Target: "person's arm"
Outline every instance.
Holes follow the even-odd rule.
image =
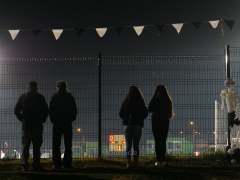
[[[42,113],[43,117],[43,122],[41,123],[45,123],[48,116],[48,105],[46,101],[44,96],[43,95],[42,105],[43,115]]]
[[[146,119],[148,115],[148,110],[146,106],[144,106],[143,110],[142,114],[143,112],[143,117],[141,118]]]
[[[14,113],[16,116],[18,120],[22,122],[23,117],[21,112],[22,110],[21,99],[21,95],[17,102],[14,109]]]
[[[147,109],[149,113],[152,113],[153,112],[154,104],[154,99],[152,98],[148,106],[148,109]]]
[[[129,117],[129,113],[125,111],[123,107],[122,108],[122,104],[119,110],[119,115],[121,119],[128,119]]]
[[[75,121],[77,117],[77,112],[78,114],[76,102],[74,97],[72,95],[72,100],[71,105],[72,109],[71,107],[72,113],[71,111],[72,117],[72,121]]]
[[[53,123],[56,117],[55,116],[55,112],[54,108],[56,108],[54,106],[55,102],[54,97],[52,97],[49,104],[49,109],[48,110],[50,121]]]

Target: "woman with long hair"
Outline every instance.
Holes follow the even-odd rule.
[[[126,143],[126,153],[127,167],[128,169],[131,165],[131,153],[132,143],[133,145],[133,151],[134,149],[133,158],[133,163],[134,167],[138,167],[139,148],[139,144],[143,126],[144,126],[144,120],[148,115],[147,107],[146,106],[145,99],[142,94],[140,90],[137,86],[131,86],[129,89],[128,93],[121,106],[119,112],[119,116],[121,117],[124,128]]]
[[[168,133],[170,120],[169,122],[169,120],[173,118],[174,114],[173,109],[173,105],[172,100],[169,94],[168,93],[167,88],[163,85],[158,85],[155,90],[155,92],[149,104],[148,109],[149,113],[152,113],[152,131],[154,136],[155,142],[155,149],[157,160],[158,161],[154,164],[157,166],[161,166],[162,167],[166,165],[165,159],[166,149],[166,141]]]

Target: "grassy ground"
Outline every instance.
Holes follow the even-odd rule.
[[[126,169],[125,164],[125,160],[121,158],[109,159],[105,159],[100,161],[96,159],[74,159],[73,163],[74,169],[66,169],[56,170],[52,168],[52,160],[42,160],[43,171],[32,171],[31,165],[28,171],[24,172],[20,170],[20,161],[8,159],[0,161],[0,180],[28,180],[32,179],[37,180],[56,180],[90,179],[152,179],[172,179],[176,180],[181,179],[207,180],[208,179],[219,180],[240,179],[240,164],[232,164],[225,161],[222,153],[216,153],[214,154],[206,154],[202,157],[182,157],[182,158],[169,155],[167,157],[168,166],[163,168],[158,168],[154,167],[154,157],[140,157],[140,165],[138,168],[130,169]]]

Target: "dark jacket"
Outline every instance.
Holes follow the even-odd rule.
[[[158,121],[165,120],[169,120],[168,118],[168,114],[170,109],[169,105],[165,104],[162,103],[159,99],[154,97],[155,98],[152,98],[148,106],[148,112],[151,113],[152,113],[152,121]]]
[[[145,105],[133,106],[126,109],[122,107],[122,104],[119,110],[119,115],[122,120],[122,124],[125,125],[133,124],[136,125],[140,125],[143,129],[144,125],[144,120],[148,115],[147,107]]]
[[[77,113],[77,109],[76,102],[74,98],[71,93],[64,91],[59,91],[53,95],[50,101],[49,110],[50,121],[54,124],[68,123],[72,123],[75,119],[76,121]]]
[[[33,124],[33,125],[45,123],[48,116],[48,106],[44,96],[35,91],[30,91],[21,95],[18,100],[15,107],[14,112],[19,121],[30,125]]]

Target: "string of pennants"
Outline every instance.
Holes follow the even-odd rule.
[[[171,24],[155,25],[161,33],[165,25],[172,25],[179,34],[183,26],[183,24],[190,24],[188,23],[179,23],[177,24]],[[96,29],[96,31],[100,37],[103,37],[105,34],[108,28],[85,28],[88,29]],[[51,29],[54,35],[56,40],[59,39],[59,38],[63,32],[64,29]],[[134,29],[137,35],[140,36],[145,26],[133,26]],[[20,31],[19,29],[17,30],[8,30],[13,40],[15,39]],[[234,20],[223,20],[230,29],[231,30],[235,22]],[[217,20],[213,21],[206,21],[210,23],[213,28],[217,28],[218,25],[220,20]],[[74,29],[78,37],[79,38],[85,30],[86,29]],[[115,29],[119,36],[125,27],[117,27],[113,29]],[[195,26],[198,30],[202,22],[192,22],[191,24]],[[36,38],[38,35],[42,30],[40,29],[31,31],[33,32]],[[43,29],[43,30],[47,30],[48,29]],[[66,29],[64,30],[68,30],[70,29]],[[149,24],[148,26],[150,26]],[[153,26],[152,24],[151,26]]]

